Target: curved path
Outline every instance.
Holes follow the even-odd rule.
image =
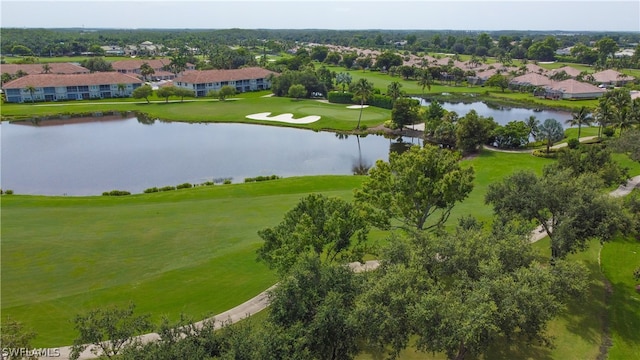
[[[245,302],[235,307],[216,316],[201,321],[196,323],[196,327],[201,328],[205,322],[214,321],[217,329],[226,324],[233,323],[255,314],[265,309],[269,304],[269,292],[277,286],[276,284]],[[620,186],[615,190],[611,191],[609,195],[615,197],[620,197],[628,195],[636,188],[640,188],[640,174],[628,180],[626,184]],[[356,262],[348,264],[351,269],[355,272],[360,272],[374,270],[380,265],[378,260],[371,260],[364,263]],[[68,359],[71,353],[71,346],[52,348],[50,353],[53,354],[53,350],[59,350],[60,357],[44,357],[38,358],[51,360],[58,359]],[[545,238],[547,235],[542,226],[539,226],[531,232],[530,242],[533,243]],[[160,336],[156,333],[150,333],[135,337],[144,343],[158,340]],[[94,359],[98,357],[91,352],[92,346],[90,346],[81,354],[80,359]]]

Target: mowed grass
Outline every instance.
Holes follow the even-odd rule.
[[[640,359],[640,294],[635,290],[635,286],[640,284],[640,281],[636,281],[633,277],[633,271],[640,266],[640,243],[637,239],[629,238],[617,238],[616,240],[605,244],[601,255],[603,272],[609,280],[612,286],[611,302],[609,308],[610,324],[612,340],[612,346],[609,352],[609,360],[629,360]]]
[[[196,319],[230,309],[264,290],[275,282],[275,275],[262,263],[256,262],[256,251],[261,242],[256,231],[280,222],[284,213],[295,205],[306,193],[317,192],[348,198],[364,178],[355,176],[294,178],[260,183],[195,188],[191,190],[120,197],[77,197],[6,196],[2,198],[2,316],[19,320],[39,334],[34,343],[38,346],[57,346],[70,344],[75,335],[70,320],[79,312],[109,304],[125,304],[132,300],[140,313],[151,313],[157,322],[164,313],[175,320],[182,312]]]
[[[99,111],[105,112],[112,111],[136,111],[148,114],[150,118],[156,118],[173,121],[196,122],[232,122],[253,123],[282,126],[293,126],[317,130],[327,129],[348,131],[355,129],[360,115],[360,109],[348,109],[346,104],[332,104],[316,100],[298,100],[281,97],[261,97],[269,92],[260,92],[239,96],[231,100],[221,101],[208,98],[195,101],[172,101],[168,103],[161,101],[149,104],[129,101],[114,103],[108,101],[65,103],[63,107],[56,103],[18,104],[5,104],[2,108],[2,118],[30,118],[36,116],[52,116],[63,113],[89,113]],[[318,115],[322,117],[319,121],[305,125],[294,125],[282,122],[249,120],[246,115],[269,112],[273,116],[286,113],[292,113],[295,119],[311,115]],[[362,112],[361,125],[372,127],[383,123],[391,118],[390,110],[374,107],[367,107]]]
[[[2,201],[3,246],[2,257],[2,315],[21,321],[38,333],[34,346],[57,346],[70,344],[75,335],[71,321],[77,313],[109,304],[137,303],[139,313],[151,313],[156,323],[163,314],[175,320],[181,312],[197,319],[227,310],[254,296],[274,283],[277,277],[263,264],[256,262],[256,251],[262,242],[256,231],[280,222],[283,215],[308,193],[319,192],[348,199],[352,198],[353,190],[361,185],[365,177],[347,176],[319,176],[280,179],[268,182],[204,187],[163,193],[143,194],[124,197],[77,197],[3,196]],[[464,202],[456,206],[449,221],[451,227],[460,216],[473,215],[486,222],[491,222],[492,209],[483,203],[487,186],[523,168],[540,173],[543,166],[553,160],[537,158],[527,154],[512,154],[483,151],[475,158],[462,161],[465,166],[473,166],[476,171],[475,189]],[[372,241],[381,241],[385,236],[385,232],[375,231],[371,235]]]

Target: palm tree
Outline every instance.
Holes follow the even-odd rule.
[[[123,94],[126,89],[126,85],[122,83],[118,83],[120,84],[117,84],[117,88],[120,95],[121,96],[123,96]]]
[[[354,87],[354,97],[360,99],[360,111],[357,125],[356,129],[359,130],[360,128],[360,123],[365,101],[373,94],[373,84],[364,78],[360,78]]]
[[[422,92],[422,98],[424,98],[424,92],[425,86],[430,91],[431,89],[432,77],[430,72],[428,68],[421,71],[419,80],[418,81],[418,85],[421,86]]]
[[[535,116],[531,115],[525,121],[526,125],[529,130],[530,135],[535,139],[537,138],[538,129],[540,125],[540,122]]]
[[[140,73],[144,78],[146,81],[148,76],[154,74],[155,72],[155,70],[146,62],[140,66]]]
[[[564,136],[564,131],[561,124],[557,120],[553,119],[546,119],[539,127],[539,138],[545,141],[546,145],[546,152],[549,153],[550,147],[554,142],[561,140]]]
[[[342,85],[342,92],[345,92],[345,86],[348,86],[352,81],[351,75],[348,73],[338,73],[336,76],[336,82],[338,85]]]
[[[598,105],[595,110],[595,119],[599,126],[598,133],[598,137],[601,137],[602,129],[604,127],[611,123],[612,115],[612,110],[609,102],[607,98],[601,98]]]
[[[51,72],[51,68],[49,64],[46,63],[42,65],[42,73],[45,73],[46,74]]]
[[[403,91],[401,90],[402,86],[399,82],[395,81],[389,84],[387,88],[387,95],[391,97],[393,102],[398,98],[402,96],[403,96]]]
[[[25,88],[25,91],[29,92],[31,97],[32,103],[36,102],[35,101],[34,94],[36,92],[36,88],[35,87],[31,85],[27,85]]]
[[[565,121],[565,123],[571,126],[578,125],[578,140],[580,139],[581,129],[582,125],[590,126],[593,120],[590,113],[584,105],[579,110],[572,112],[572,118]]]

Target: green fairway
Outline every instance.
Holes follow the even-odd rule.
[[[40,346],[54,346],[70,344],[74,336],[71,320],[78,312],[107,304],[134,302],[141,313],[152,313],[157,321],[165,313],[175,320],[181,311],[195,318],[226,310],[254,296],[276,282],[274,274],[254,259],[260,240],[256,233],[260,229],[277,224],[285,213],[306,193],[319,192],[348,198],[364,178],[353,176],[294,178],[258,183],[195,188],[191,190],[120,197],[77,197],[4,196],[2,200],[2,316],[18,319],[38,333],[35,343]]]
[[[636,239],[626,238],[619,238],[614,241],[605,244],[601,254],[602,260],[602,270],[612,285],[612,292],[610,296],[609,313],[612,344],[609,354],[609,359],[616,360],[627,360],[640,359],[640,294],[633,288],[640,283],[633,279],[633,270],[640,266],[640,243]]]
[[[262,264],[255,261],[255,252],[261,242],[257,230],[278,224],[285,212],[295,205],[306,193],[319,192],[348,199],[365,178],[353,176],[314,176],[282,179],[268,182],[202,187],[178,191],[117,197],[78,197],[2,196],[2,315],[19,320],[38,333],[34,346],[56,346],[69,344],[75,335],[70,321],[76,313],[108,304],[137,303],[139,313],[151,313],[155,322],[164,314],[175,320],[181,312],[197,319],[226,310],[254,296],[275,282],[275,275]],[[459,216],[472,215],[486,222],[492,220],[492,209],[483,202],[488,184],[499,180],[519,169],[529,169],[539,173],[544,165],[553,161],[524,154],[513,154],[484,151],[479,156],[463,161],[465,165],[476,168],[475,189],[465,201],[454,208],[449,224],[454,224]],[[371,235],[372,241],[381,241],[386,233],[374,230]]]
[[[116,111],[137,111],[147,113],[151,119],[156,118],[166,120],[192,122],[235,122],[256,123],[281,126],[294,126],[317,130],[328,129],[349,131],[356,127],[360,111],[356,109],[348,109],[346,104],[332,104],[316,100],[295,100],[290,98],[272,97],[262,97],[269,92],[243,94],[234,100],[220,101],[208,98],[182,102],[174,101],[167,103],[163,101],[154,102],[150,104],[130,101],[116,102],[111,101],[83,102],[64,103],[65,107],[55,103],[21,104],[3,104],[2,113],[3,119],[20,118],[30,118],[36,116],[46,116],[64,113],[68,114]],[[287,113],[292,113],[295,119],[310,115],[318,115],[322,117],[319,121],[305,125],[294,125],[282,122],[249,120],[246,116],[252,114],[270,112],[272,116]],[[371,127],[382,124],[391,117],[391,111],[375,107],[368,107],[363,110],[361,124]]]

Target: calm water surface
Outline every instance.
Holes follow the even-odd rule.
[[[0,126],[1,140],[0,186],[20,194],[67,195],[97,195],[115,189],[139,193],[150,187],[202,182],[231,177],[233,182],[243,182],[244,178],[262,175],[295,176],[329,174],[352,174],[354,166],[360,163],[370,166],[378,159],[387,160],[389,152],[402,148],[394,140],[372,135],[362,138],[352,136],[342,139],[332,133],[279,127],[242,124],[200,124],[152,121],[116,115],[91,118],[74,118],[63,120],[43,120],[37,123],[28,121],[11,123],[5,122]],[[442,103],[445,109],[457,112],[461,117],[474,108],[481,116],[490,116],[501,125],[514,120],[523,120],[534,114],[541,121],[552,117],[563,123],[571,117],[570,113],[546,110],[539,112],[522,108],[496,109],[478,102],[469,104],[459,103]],[[418,139],[405,138],[399,140],[408,144],[420,144]]]
[[[140,123],[136,118],[110,118],[104,117],[71,122],[43,120],[37,125],[31,122],[13,123],[2,122],[1,183],[3,189],[11,189],[18,194],[73,195],[95,195],[115,189],[139,193],[149,187],[181,184],[185,182],[200,183],[221,178],[232,178],[234,182],[243,182],[244,178],[273,174],[286,177],[304,175],[335,174],[352,174],[352,168],[360,162],[370,166],[378,159],[388,160],[390,145],[397,141],[371,135],[359,139],[352,135],[343,140],[332,133],[278,127],[241,124],[203,124],[156,122],[149,124]],[[405,142],[419,144],[418,139],[406,138]]]

